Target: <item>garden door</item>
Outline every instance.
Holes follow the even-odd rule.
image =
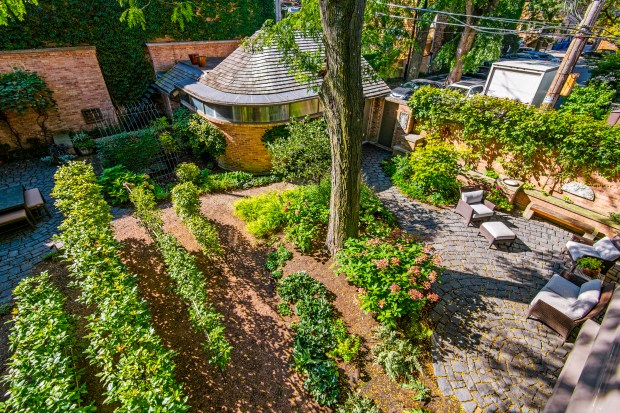
[[[386,100],[384,106],[383,117],[382,115],[381,125],[378,142],[379,144],[388,148],[392,148],[392,142],[396,120],[396,116],[399,104]]]

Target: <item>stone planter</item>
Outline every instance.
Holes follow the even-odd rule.
[[[88,148],[82,147],[75,147],[81,156],[85,156],[92,155],[94,152],[94,148],[92,147],[86,147]]]

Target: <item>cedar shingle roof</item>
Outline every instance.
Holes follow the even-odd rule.
[[[300,84],[290,72],[288,66],[281,62],[282,58],[281,52],[275,46],[266,46],[262,50],[253,52],[240,46],[213,70],[201,76],[198,83],[191,76],[175,82],[176,86],[205,102],[230,105],[262,105],[292,102],[306,100],[317,97],[317,91],[323,79],[318,78],[309,84]],[[363,75],[363,90],[365,98],[372,98],[390,95],[390,90],[384,81],[367,73],[373,70],[366,61],[362,59]],[[318,51],[318,45],[311,39],[298,38],[297,42],[301,50],[308,51]]]

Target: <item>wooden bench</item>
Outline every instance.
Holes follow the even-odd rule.
[[[531,202],[527,207],[523,215],[526,219],[530,219],[535,214],[540,215],[552,221],[560,223],[578,232],[583,233],[583,237],[589,239],[594,239],[598,233],[598,230],[593,226],[561,213],[539,204]]]

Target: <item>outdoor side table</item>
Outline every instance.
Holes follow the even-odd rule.
[[[495,222],[485,222],[480,225],[479,231],[489,242],[489,249],[494,243],[497,247],[498,242],[509,242],[508,246],[512,246],[513,243],[516,238],[515,233],[503,223],[493,221]]]

